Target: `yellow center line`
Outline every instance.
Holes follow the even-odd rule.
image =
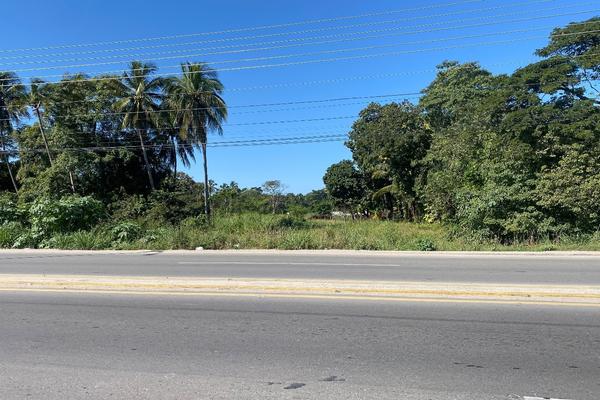
[[[143,292],[112,290],[87,290],[65,289],[47,289],[25,288],[12,289],[8,288],[0,288],[0,292],[26,292],[49,293],[90,294],[111,294],[126,295],[149,296],[171,296],[204,297],[241,297],[264,298],[301,299],[352,301],[371,301],[388,302],[421,303],[446,303],[481,304],[510,305],[530,305],[586,308],[584,307],[600,308],[600,303],[568,302],[559,302],[503,300],[463,299],[439,298],[414,298],[392,297],[384,297],[349,295],[333,295],[299,294],[259,293],[232,293],[210,292]]]

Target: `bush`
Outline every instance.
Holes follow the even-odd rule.
[[[201,216],[188,217],[181,221],[180,226],[182,228],[191,229],[204,228],[208,227],[208,223],[207,218],[203,215],[199,215]]]
[[[131,222],[123,222],[114,226],[111,231],[112,240],[116,242],[121,243],[131,242],[138,239],[142,236],[142,228],[138,224]]]
[[[81,231],[65,234],[60,234],[42,242],[39,247],[48,248],[52,248],[72,250],[99,250],[109,248],[111,245],[111,237],[104,232],[94,231]]]
[[[24,216],[23,210],[17,206],[17,202],[16,195],[9,193],[5,193],[0,196],[0,224],[4,224],[12,222],[22,222]]]
[[[270,225],[271,230],[292,229],[300,229],[307,228],[311,225],[303,218],[295,216],[285,216],[272,222]]]
[[[146,196],[138,195],[127,196],[115,201],[109,205],[109,210],[114,221],[122,221],[126,220],[139,222],[142,225],[148,227],[159,227],[165,224],[177,224],[186,219],[195,217],[201,214],[200,201],[189,193],[175,192],[170,192],[162,190],[157,190]]]
[[[146,199],[140,195],[132,195],[130,196],[124,197],[108,205],[109,211],[114,221],[134,220],[139,218],[146,214],[148,207]]]
[[[37,248],[39,244],[43,239],[41,235],[30,231],[25,231],[19,235],[15,240],[12,246],[14,248]]]
[[[431,239],[427,238],[422,238],[417,241],[416,245],[418,250],[421,251],[435,251],[436,247],[434,243]]]
[[[47,199],[36,200],[29,208],[29,221],[31,225],[31,232],[34,237],[48,238],[55,234],[66,233],[91,229],[104,215],[104,207],[101,202],[90,197],[81,197],[76,195],[64,197],[59,200]]]
[[[9,222],[7,223],[3,223],[0,227],[0,248],[9,248],[13,247],[18,238],[26,232],[22,225],[16,222]]]

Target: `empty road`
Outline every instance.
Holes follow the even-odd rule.
[[[498,283],[600,285],[600,256],[577,256],[537,255],[533,256],[503,255],[496,256],[419,254],[409,255],[397,255],[372,253],[320,252],[315,253],[275,252],[212,252],[159,253],[155,252],[111,254],[90,254],[57,252],[0,252],[0,274],[66,274],[132,276],[209,277],[288,279],[345,279],[352,280]]]
[[[309,298],[147,293],[108,293],[19,290],[0,290],[0,399],[229,399],[423,399],[440,400],[523,399],[527,396],[587,400],[600,399],[600,307],[521,304],[431,302]],[[590,285],[600,282],[599,257],[450,256],[211,254],[129,254],[97,255],[1,253],[0,274],[60,274],[287,278],[427,281]]]

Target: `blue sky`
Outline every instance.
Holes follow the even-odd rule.
[[[395,94],[419,92],[434,78],[436,65],[444,60],[477,61],[494,73],[507,73],[534,60],[533,51],[544,45],[552,28],[600,14],[600,5],[592,1],[536,0],[503,0],[445,1],[412,1],[388,0],[366,1],[329,0],[319,1],[241,0],[149,2],[145,0],[61,1],[27,1],[3,0],[3,14],[13,17],[3,19],[3,39],[0,49],[2,60],[2,69],[19,69],[113,62],[134,58],[157,61],[161,73],[175,72],[174,66],[183,61],[205,61],[217,68],[263,66],[259,68],[219,72],[226,87],[225,100],[232,106]],[[210,148],[209,167],[211,178],[220,183],[236,180],[242,186],[258,186],[267,179],[280,179],[293,192],[305,192],[323,187],[321,177],[328,166],[351,155],[341,141],[309,144]],[[291,137],[347,133],[356,115],[371,100],[358,99],[336,102],[270,107],[231,108],[224,138],[210,137],[211,141],[255,139],[286,136]],[[94,72],[123,70],[124,63],[18,72],[24,79],[66,72]],[[378,12],[385,14],[367,17],[238,32],[207,34],[201,33]],[[195,34],[187,37],[60,49],[5,52],[12,49],[126,40],[189,34]],[[248,52],[241,49],[299,45],[292,47]],[[198,180],[201,176],[199,163],[188,172]],[[310,61],[299,65],[269,67],[264,65]],[[312,63],[316,60],[342,57],[354,59]],[[238,61],[245,58],[282,57],[266,60]],[[33,60],[57,60],[53,63],[32,64]],[[279,122],[320,118],[315,122]],[[314,44],[313,43],[352,38],[343,42]],[[392,52],[397,53],[378,56],[369,55]],[[333,50],[338,52],[306,55]],[[36,59],[23,56],[41,55]]]

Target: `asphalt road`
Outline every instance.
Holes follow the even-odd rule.
[[[0,292],[0,399],[178,399],[347,399],[467,400],[519,399],[521,395],[586,400],[598,400],[600,391],[600,313],[599,308],[522,306],[485,304],[404,303],[366,302],[350,300],[266,299],[243,297],[229,297],[13,292]]]
[[[92,255],[21,253],[0,253],[0,274],[79,274],[102,275],[171,276],[253,278],[316,279],[342,279],[388,281],[459,282],[491,283],[600,285],[600,257],[576,256],[521,256],[509,255],[495,256],[417,255],[336,255],[320,254],[316,255],[280,254],[226,254],[204,253],[170,254],[153,253],[141,254],[96,254]]]

